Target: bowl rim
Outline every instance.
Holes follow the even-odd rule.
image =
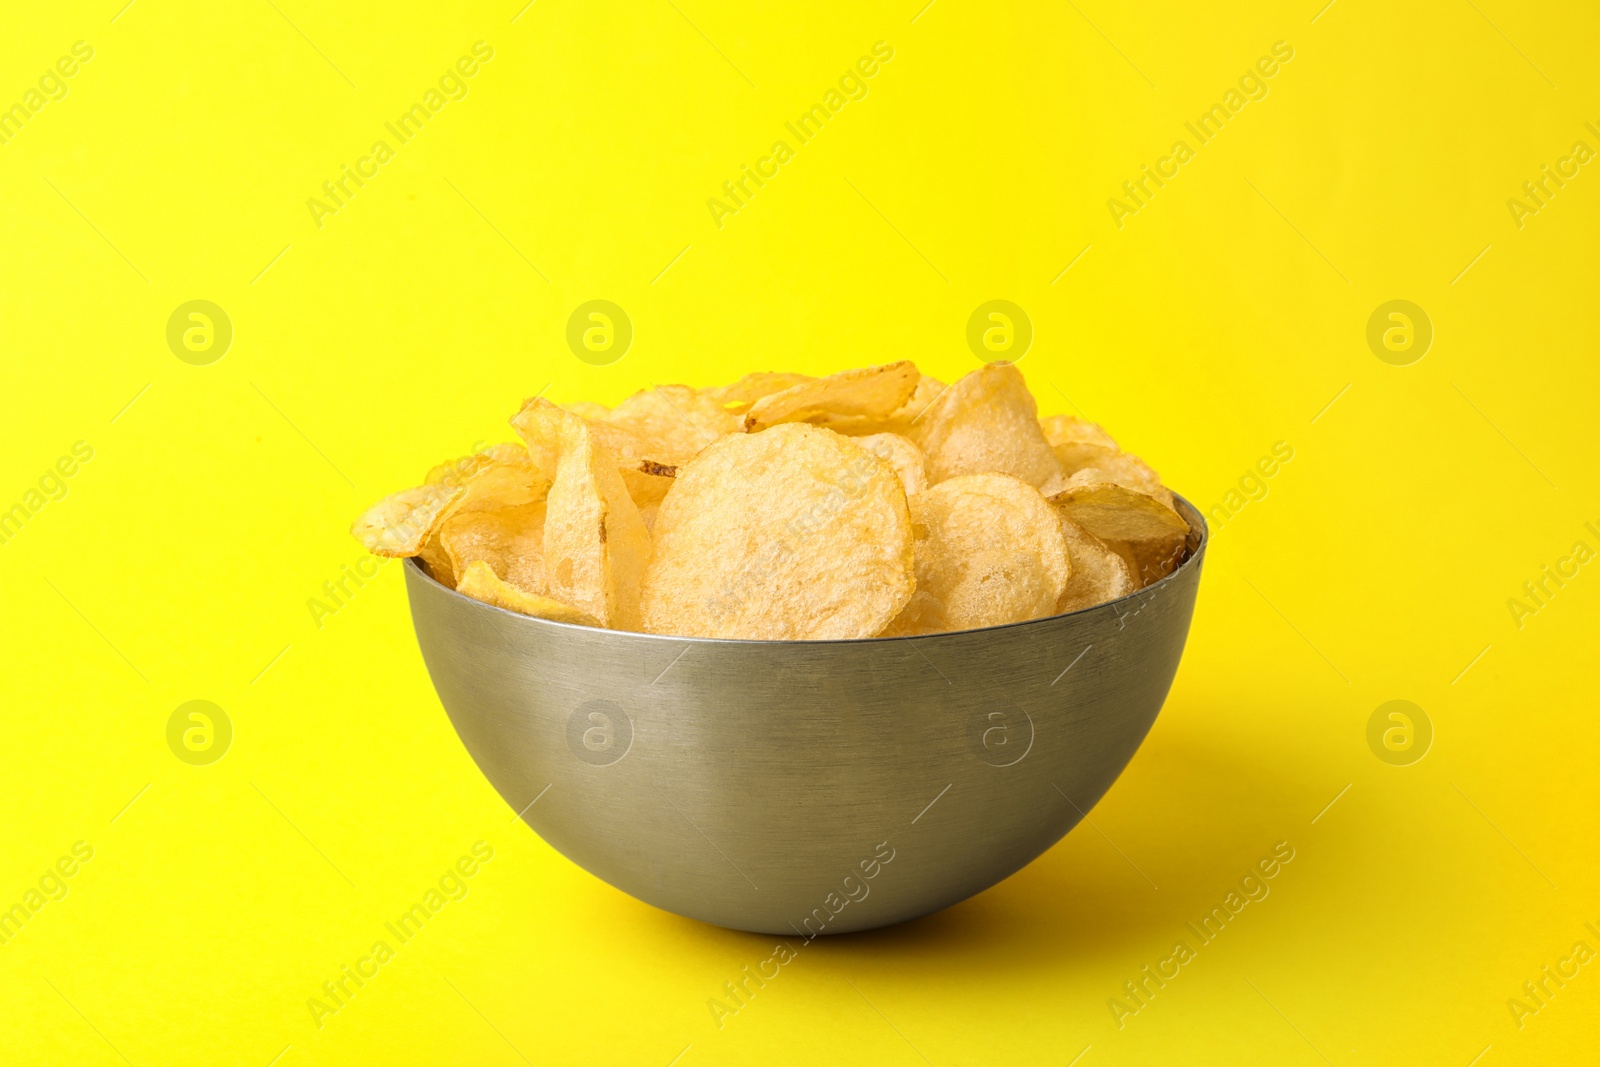
[[[990,626],[925,634],[844,638],[785,640],[744,638],[698,637],[613,629],[548,619],[511,611],[466,595],[438,581],[423,568],[419,557],[405,557],[402,562],[420,579],[435,586],[448,595],[468,603],[478,610],[500,613],[529,626],[675,642],[763,646],[815,646],[836,645],[863,646],[872,643],[909,642],[999,631],[1042,624],[1104,609],[1154,592],[1200,565],[1209,541],[1209,527],[1204,514],[1183,496],[1173,492],[1173,500],[1184,508],[1180,513],[1199,537],[1187,558],[1169,574],[1155,582],[1117,598],[1067,612]]]

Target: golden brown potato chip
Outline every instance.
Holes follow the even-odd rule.
[[[603,422],[632,432],[647,450],[639,458],[671,465],[685,463],[701,450],[722,436],[740,429],[740,419],[726,410],[712,397],[690,387],[681,385],[663,385],[633,394],[605,416]]]
[[[880,366],[850,370],[799,384],[762,397],[753,403],[743,418],[746,432],[755,432],[777,424],[805,422],[845,432],[870,433],[882,429],[913,394],[919,378],[915,365],[907,360]]]
[[[1040,425],[1046,439],[1052,447],[1070,444],[1092,444],[1116,450],[1118,445],[1099,425],[1077,416],[1060,414],[1040,418]]]
[[[1051,502],[1087,533],[1097,538],[1128,561],[1138,586],[1146,586],[1171,572],[1183,558],[1189,531],[1188,523],[1175,512],[1144,493],[1111,483],[1078,485],[1052,497]]]
[[[814,380],[813,376],[790,372],[753,372],[728,385],[707,390],[707,394],[726,408],[736,410],[753,403],[765,396]]]
[[[924,457],[920,449],[907,438],[899,434],[888,432],[854,437],[856,443],[889,463],[899,476],[908,497],[925,490],[927,486]]]
[[[742,430],[740,418],[726,409],[715,397],[682,385],[663,385],[632,395],[604,417],[589,424],[597,442],[617,456],[624,483],[638,506],[659,502],[671,486],[672,469],[687,462],[704,447],[725,434]]]
[[[424,485],[463,485],[472,474],[488,466],[493,461],[486,451],[481,451],[436,465],[430,469],[424,481]]]
[[[549,472],[536,467],[525,446],[515,443],[503,443],[490,446],[469,456],[434,466],[427,475],[426,485],[459,485],[467,488],[467,495],[456,510],[469,510],[526,504],[542,498],[550,480]]]
[[[943,631],[1007,623],[1111,601],[1170,573],[1198,541],[1155,471],[1088,420],[1064,414],[1041,418],[1020,372],[1011,364],[987,364],[948,387],[904,361],[816,378],[789,372],[755,372],[723,387],[655,386],[612,408],[589,402],[526,401],[511,421],[523,443],[495,445],[430,470],[425,484],[375,503],[351,528],[379,556],[417,556],[435,579],[512,610],[618,628],[695,636],[773,639],[846,639]]]
[[[907,435],[922,448],[927,460],[928,481],[935,486],[944,480],[965,474],[998,473],[1014,476],[1039,489],[1060,476],[1060,466],[1037,421],[1036,405],[1019,370],[1012,364],[988,364],[964,376],[939,395],[909,428]]]
[[[948,479],[911,499],[917,594],[904,613],[883,632],[885,636],[977,628],[1021,621],[1053,614],[1069,578],[1069,562],[1060,517],[1038,490],[1017,478],[999,474],[977,474]]]
[[[583,611],[544,595],[529,592],[499,578],[485,560],[474,560],[467,566],[458,586],[459,592],[494,606],[522,614],[563,622],[599,627],[599,621]]]
[[[564,409],[587,420],[595,420],[602,419],[612,410],[602,404],[586,401],[575,401],[557,405]]]
[[[659,503],[671,486],[676,467],[641,458],[641,454],[649,450],[648,445],[627,429],[600,421],[589,423],[589,430],[596,445],[618,458],[618,472],[631,498],[639,508]]]
[[[940,396],[948,387],[944,382],[927,375],[921,375],[912,395],[895,414],[892,420],[896,428],[895,432],[905,433],[907,428],[920,417],[930,404]]]
[[[803,424],[784,424],[759,433],[724,437],[685,465],[662,504],[654,526],[655,550],[642,589],[645,631],[685,636],[805,640],[873,637],[902,609],[914,586],[910,523],[903,488],[890,465],[837,433]]]
[[[445,521],[439,532],[439,538],[453,574],[463,576],[471,562],[486,562],[498,578],[529,593],[543,594],[547,588],[543,563],[543,538],[546,504],[541,501],[512,507],[458,512]]]
[[[649,534],[618,473],[616,457],[594,441],[587,422],[540,398],[526,403],[512,422],[525,439],[544,448],[551,441],[557,458],[555,477],[548,494],[544,528],[544,563],[549,595],[595,617],[602,625],[619,629],[639,629],[639,585],[650,551]]]
[[[536,465],[527,448],[517,443],[501,443],[460,459],[435,466],[426,477],[429,485],[463,487],[466,493],[448,511],[449,515],[527,505],[542,499],[550,484],[551,470]],[[459,575],[440,539],[443,522],[435,526],[416,554],[426,563],[430,574],[443,583],[454,587]]]
[[[466,495],[463,485],[425,485],[393,494],[374,504],[352,524],[351,533],[373,554],[388,557],[418,556],[425,544]]]
[[[1064,480],[1054,484],[1056,492],[1079,485],[1109,482],[1145,493],[1170,508],[1173,500],[1171,492],[1163,486],[1157,473],[1136,456],[1096,444],[1070,443],[1052,446],[1063,469]]]
[[[1097,605],[1133,592],[1137,586],[1126,560],[1098,539],[1089,534],[1063,514],[1061,522],[1072,572],[1056,606],[1057,614]]]
[[[1063,476],[1069,477],[1081,470],[1092,467],[1104,469],[1108,464],[1115,463],[1121,454],[1117,449],[1096,443],[1082,442],[1066,442],[1052,445],[1052,449],[1061,465]]]
[[[435,529],[417,554],[425,565],[428,573],[437,581],[452,588],[456,586],[458,577],[452,567],[448,554],[444,549],[439,534],[439,529]]]

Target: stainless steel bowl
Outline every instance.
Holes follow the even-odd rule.
[[[1078,612],[986,629],[907,638],[804,642],[693,639],[608,631],[521,616],[468,598],[432,580],[413,560],[404,567],[416,634],[438,694],[467,749],[504,799],[547,842],[597,877],[656,907],[722,926],[763,933],[832,934],[888,925],[942,909],[994,885],[1042,854],[1067,833],[1111,786],[1150,729],[1175,675],[1191,619],[1207,539],[1202,516],[1179,500],[1192,528],[1189,558],[1173,574],[1134,595]]]

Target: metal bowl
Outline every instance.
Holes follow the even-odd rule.
[[[1203,518],[1181,498],[1178,504],[1193,529],[1189,557],[1172,575],[1129,596],[1077,612],[986,629],[904,638],[802,642],[696,639],[610,631],[528,617],[487,605],[436,583],[413,559],[404,567],[415,630],[435,687],[460,737],[489,781],[537,834],[587,871],[648,904],[721,926],[762,933],[835,934],[892,924],[943,909],[996,884],[1038,857],[1066,834],[1111,786],[1150,729],[1174,678],[1190,624],[1207,539]]]

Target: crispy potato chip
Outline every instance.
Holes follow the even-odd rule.
[[[886,636],[977,628],[1027,620],[1053,614],[1069,578],[1069,562],[1060,517],[1038,490],[1017,478],[999,474],[977,474],[948,479],[911,499],[917,594],[904,613],[883,632]]]
[[[641,454],[649,449],[632,431],[600,421],[589,423],[589,430],[596,445],[618,458],[618,471],[623,483],[635,505],[641,508],[659,503],[671,486],[676,467],[641,458]]]
[[[919,380],[911,396],[894,415],[891,421],[896,428],[895,432],[905,433],[905,429],[918,419],[932,402],[938,398],[948,387],[944,382],[927,375],[920,375]]]
[[[1060,477],[1060,465],[1039,426],[1034,401],[1019,370],[1012,364],[988,364],[963,377],[944,391],[910,427],[906,435],[921,447],[926,457],[929,483],[935,485],[949,478],[967,474],[994,473],[1008,474],[1039,488]]]
[[[620,629],[639,629],[639,585],[650,553],[650,537],[618,473],[616,457],[595,442],[586,421],[539,398],[527,402],[511,422],[531,447],[552,448],[557,457],[554,480],[548,493],[544,529],[544,563],[549,595],[595,617],[603,626]]]
[[[459,592],[494,606],[526,615],[563,622],[592,626],[601,625],[594,617],[576,608],[544,595],[529,592],[499,578],[487,561],[475,559],[467,566],[458,586]]]
[[[706,394],[729,410],[739,410],[770,394],[785,390],[797,385],[815,380],[813,376],[790,372],[753,372],[728,385],[707,390]]]
[[[1099,425],[1077,416],[1060,414],[1040,418],[1040,426],[1048,443],[1053,447],[1070,444],[1086,444],[1097,445],[1115,450],[1119,448],[1116,443]]]
[[[1199,543],[1157,473],[1088,420],[1064,414],[1041,418],[1020,372],[1011,364],[987,364],[948,387],[904,361],[816,378],[790,372],[755,372],[722,387],[655,386],[616,406],[527,400],[511,421],[523,444],[499,444],[431,469],[424,485],[378,501],[352,525],[352,533],[378,556],[418,556],[434,579],[511,610],[617,628],[683,635],[767,639],[842,639],[935,632],[1001,624],[1107,602],[1168,575]]]
[[[913,563],[909,516],[901,482],[887,463],[837,433],[803,424],[784,424],[759,433],[723,437],[687,464],[661,505],[654,527],[655,553],[645,575],[642,608],[646,632],[687,636],[803,640],[871,637],[902,609],[913,588]]]
[[[501,443],[485,447],[467,456],[433,466],[425,479],[425,484],[466,484],[480,471],[497,464],[527,464],[531,462],[523,445],[515,443]]]
[[[712,397],[684,385],[664,385],[633,394],[604,417],[604,423],[630,431],[644,446],[645,452],[638,457],[670,465],[685,463],[701,450],[725,434],[740,431],[741,421]]]
[[[1050,502],[1087,533],[1097,538],[1128,561],[1138,587],[1144,587],[1171,572],[1183,558],[1189,531],[1188,523],[1174,511],[1145,494],[1113,483],[1094,483],[1076,486],[1052,497]]]
[[[1066,542],[1071,574],[1056,607],[1057,614],[1072,611],[1103,603],[1134,591],[1137,586],[1127,561],[1097,538],[1089,534],[1063,514],[1061,518],[1062,530]]]
[[[466,487],[459,485],[425,485],[393,494],[374,504],[352,524],[351,532],[372,554],[388,557],[418,556],[425,544],[466,495]]]
[[[458,486],[465,489],[465,495],[449,509],[449,515],[527,505],[543,499],[552,477],[549,469],[536,465],[528,449],[517,443],[501,443],[460,459],[435,466],[427,475],[427,485]],[[437,580],[453,587],[459,575],[440,539],[443,522],[435,526],[417,553]]]
[[[908,497],[925,490],[927,486],[924,457],[920,449],[907,438],[899,434],[887,432],[856,437],[854,439],[857,444],[885,460],[894,468],[902,483]]]
[[[488,564],[498,578],[528,593],[543,593],[547,590],[543,561],[543,538],[546,504],[541,501],[507,508],[458,512],[445,521],[439,532],[439,539],[454,574],[463,577],[469,565],[480,561]]]
[[[586,401],[575,401],[557,405],[562,408],[587,420],[594,420],[603,419],[611,409],[602,404]]]
[[[672,471],[719,437],[741,430],[741,420],[714,397],[683,385],[664,385],[634,394],[601,419],[591,421],[590,428],[597,442],[617,457],[624,484],[638,507],[659,502],[671,485]]]
[[[438,582],[452,588],[456,587],[458,577],[452,567],[448,554],[443,548],[437,528],[416,554],[425,565],[427,572]]]
[[[561,451],[560,428],[566,421],[551,414],[552,410],[570,415],[571,413],[538,396],[524,401],[518,411],[509,421],[523,443],[535,468],[547,473],[553,482]],[[582,421],[582,416],[572,416]]]
[[[457,460],[434,466],[427,475],[426,485],[461,485],[467,489],[466,497],[455,510],[475,510],[527,504],[543,498],[551,479],[551,472],[536,466],[527,449],[519,443],[500,443]]]
[[[1139,491],[1153,497],[1169,508],[1173,506],[1171,492],[1163,486],[1157,473],[1136,456],[1097,444],[1081,443],[1067,443],[1053,446],[1057,459],[1062,464],[1064,479],[1055,484],[1056,492],[1079,485],[1109,482]]]
[[[463,485],[472,474],[488,466],[493,461],[486,451],[481,451],[436,465],[430,469],[424,481],[424,485]]]
[[[756,400],[743,418],[746,432],[755,432],[777,424],[805,422],[845,432],[871,433],[883,429],[914,392],[920,375],[910,360],[880,366],[850,370],[799,384]]]

